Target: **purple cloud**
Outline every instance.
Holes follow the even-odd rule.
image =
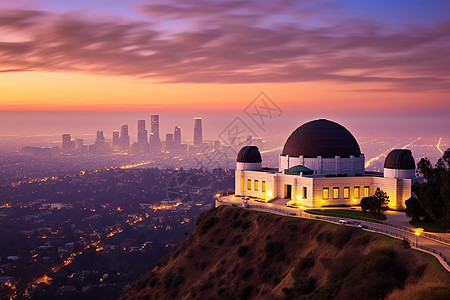
[[[340,21],[330,19],[327,24],[315,25],[309,21],[302,22],[311,12],[292,1],[275,2],[255,1],[200,1],[192,3],[172,0],[163,3],[142,6],[138,9],[149,17],[147,22],[108,17],[95,18],[82,12],[56,13],[32,10],[4,10],[0,12],[0,32],[21,35],[19,40],[2,40],[0,33],[0,72],[47,71],[69,71],[157,79],[164,82],[208,83],[300,82],[313,81],[330,81],[346,83],[376,82],[385,84],[387,90],[417,90],[450,91],[450,58],[446,52],[450,45],[450,21],[429,25],[412,25],[399,28],[385,28],[379,23],[356,20]],[[189,24],[186,28],[160,28],[166,20],[182,20]]]

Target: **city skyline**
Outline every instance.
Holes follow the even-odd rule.
[[[448,2],[397,1],[389,4],[376,1],[285,1],[276,4],[266,1],[255,3],[251,1],[232,3],[220,0],[211,2],[184,4],[177,1],[149,2],[139,0],[127,1],[78,1],[25,0],[21,1],[0,1],[1,60],[0,87],[2,91],[1,111],[143,111],[210,112],[214,111],[233,112],[241,109],[241,102],[252,100],[259,91],[266,91],[282,106],[306,113],[368,113],[384,113],[388,107],[391,113],[420,112],[431,116],[450,111],[447,50],[450,39]]]

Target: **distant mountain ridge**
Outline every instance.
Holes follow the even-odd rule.
[[[198,220],[196,230],[153,270],[133,285],[122,295],[121,299],[384,299],[450,299],[450,275],[433,256],[411,249],[398,240],[352,227],[335,225],[317,221],[286,217],[260,212],[250,211],[239,208],[222,206],[205,212]]]

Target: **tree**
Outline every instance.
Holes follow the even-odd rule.
[[[384,192],[379,188],[378,188],[373,196],[367,197],[362,198],[361,203],[361,208],[363,212],[364,212],[368,211],[378,219],[381,214],[383,210],[387,209],[387,205],[389,201],[389,198],[385,192]]]
[[[425,182],[415,187],[415,191],[418,196],[419,205],[433,221],[445,229],[450,228],[450,147],[437,162],[434,167],[431,164],[427,158],[422,158],[417,165],[418,172],[423,175]]]
[[[382,211],[387,209],[387,206],[389,202],[389,196],[379,188],[377,188],[377,189],[372,197],[372,203],[369,208],[369,211],[377,218],[380,216]]]
[[[406,206],[406,215],[410,217],[414,220],[417,220],[421,218],[421,217],[425,217],[427,215],[420,205],[418,199],[414,197],[411,197],[405,202]]]
[[[374,200],[370,199],[373,197],[365,197],[361,199],[361,203],[360,203],[362,211],[364,212],[368,211],[372,201]]]

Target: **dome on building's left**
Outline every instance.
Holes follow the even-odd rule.
[[[258,163],[262,162],[261,154],[260,153],[258,147],[254,146],[244,146],[239,152],[237,156],[237,162],[248,163]]]

